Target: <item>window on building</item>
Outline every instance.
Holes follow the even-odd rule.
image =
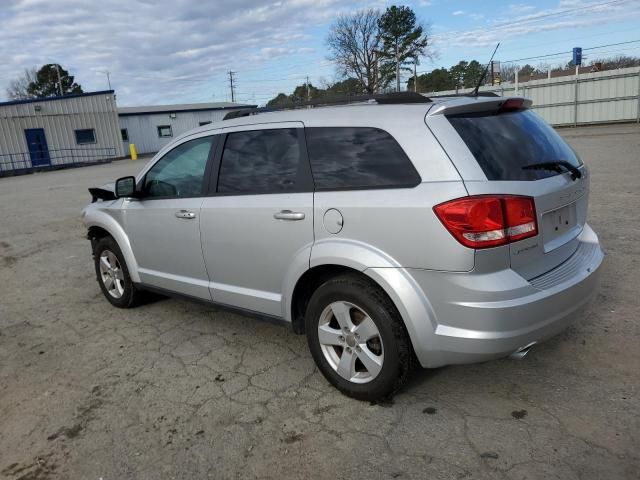
[[[202,126],[207,125],[213,123],[210,121],[201,121],[200,123],[199,121],[199,126]]]
[[[157,127],[158,135],[161,138],[168,137],[172,137],[172,127],[169,125],[163,125]]]
[[[274,130],[261,130],[230,133],[227,137],[222,157],[218,185],[218,193],[279,193],[295,190],[297,187],[301,153],[296,129],[276,129]]]
[[[144,197],[187,197],[198,196],[202,194],[203,180],[205,170],[211,148],[214,142],[214,136],[188,141],[178,146],[167,153],[150,168],[145,177],[143,189]]]
[[[419,174],[397,141],[386,131],[375,128],[349,127],[314,127],[305,129],[310,162],[316,189],[321,190],[375,188],[412,187],[421,182]]]
[[[75,131],[76,142],[78,145],[87,144],[92,144],[96,143],[95,129],[79,129]]]
[[[121,135],[122,139],[124,142],[128,142],[129,140],[128,131],[126,128],[122,128],[124,129],[121,129]]]

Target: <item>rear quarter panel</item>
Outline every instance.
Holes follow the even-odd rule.
[[[433,211],[433,206],[449,199],[467,195],[461,182],[439,182],[435,183],[422,183],[413,188],[332,192],[316,192],[314,203],[314,230],[316,243],[312,253],[312,265],[319,261],[320,251],[325,252],[331,248],[328,244],[335,243],[335,251],[351,259],[355,256],[363,256],[362,262],[366,268],[381,267],[409,267],[453,271],[470,271],[474,265],[474,252],[457,242],[443,226]],[[332,234],[324,227],[324,213],[331,209],[338,209],[343,217],[343,228],[338,234]],[[343,249],[346,244],[352,245],[350,249]]]

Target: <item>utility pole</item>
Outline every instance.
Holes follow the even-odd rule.
[[[309,78],[310,77],[306,76],[306,93],[307,101],[310,101],[310,91]]]
[[[374,76],[375,88],[373,88],[373,93],[380,93],[380,86],[381,82],[380,75],[380,65],[379,54],[375,51]]]
[[[415,57],[414,62],[414,92],[418,93],[417,92],[417,85],[418,81],[417,74],[417,65],[418,59],[419,58]]]
[[[491,86],[495,85],[494,84],[494,64],[493,59],[490,64],[491,64]]]
[[[235,102],[235,91],[234,80],[234,76],[237,72],[230,71],[228,72],[230,85],[231,99],[232,102]]]
[[[400,92],[400,68],[399,64],[398,47],[398,40],[396,37],[395,46],[395,52],[396,74],[396,92]]]
[[[100,70],[102,71],[97,71],[97,73],[105,74],[107,78],[108,86],[109,90],[112,90],[112,87],[110,81],[110,72],[107,70]]]
[[[63,92],[61,80],[60,69],[59,64],[56,63],[55,66],[56,68],[58,81],[59,93],[60,96],[63,96]]]

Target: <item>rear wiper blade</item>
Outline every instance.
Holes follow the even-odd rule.
[[[522,169],[527,170],[550,170],[562,173],[562,166],[567,171],[571,173],[571,176],[574,181],[577,179],[582,177],[582,173],[579,169],[569,162],[565,161],[550,161],[546,162],[542,162],[528,165],[522,167]]]

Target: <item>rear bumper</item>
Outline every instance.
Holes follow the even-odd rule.
[[[412,339],[416,353],[422,365],[428,367],[483,361],[508,355],[520,348],[533,342],[540,342],[558,333],[581,315],[598,288],[600,269],[604,256],[594,232],[587,224],[580,236],[578,249],[569,259],[555,269],[529,282],[510,269],[488,274],[435,272],[431,271],[406,269],[419,287],[429,307],[426,319],[412,319],[414,335]]]

